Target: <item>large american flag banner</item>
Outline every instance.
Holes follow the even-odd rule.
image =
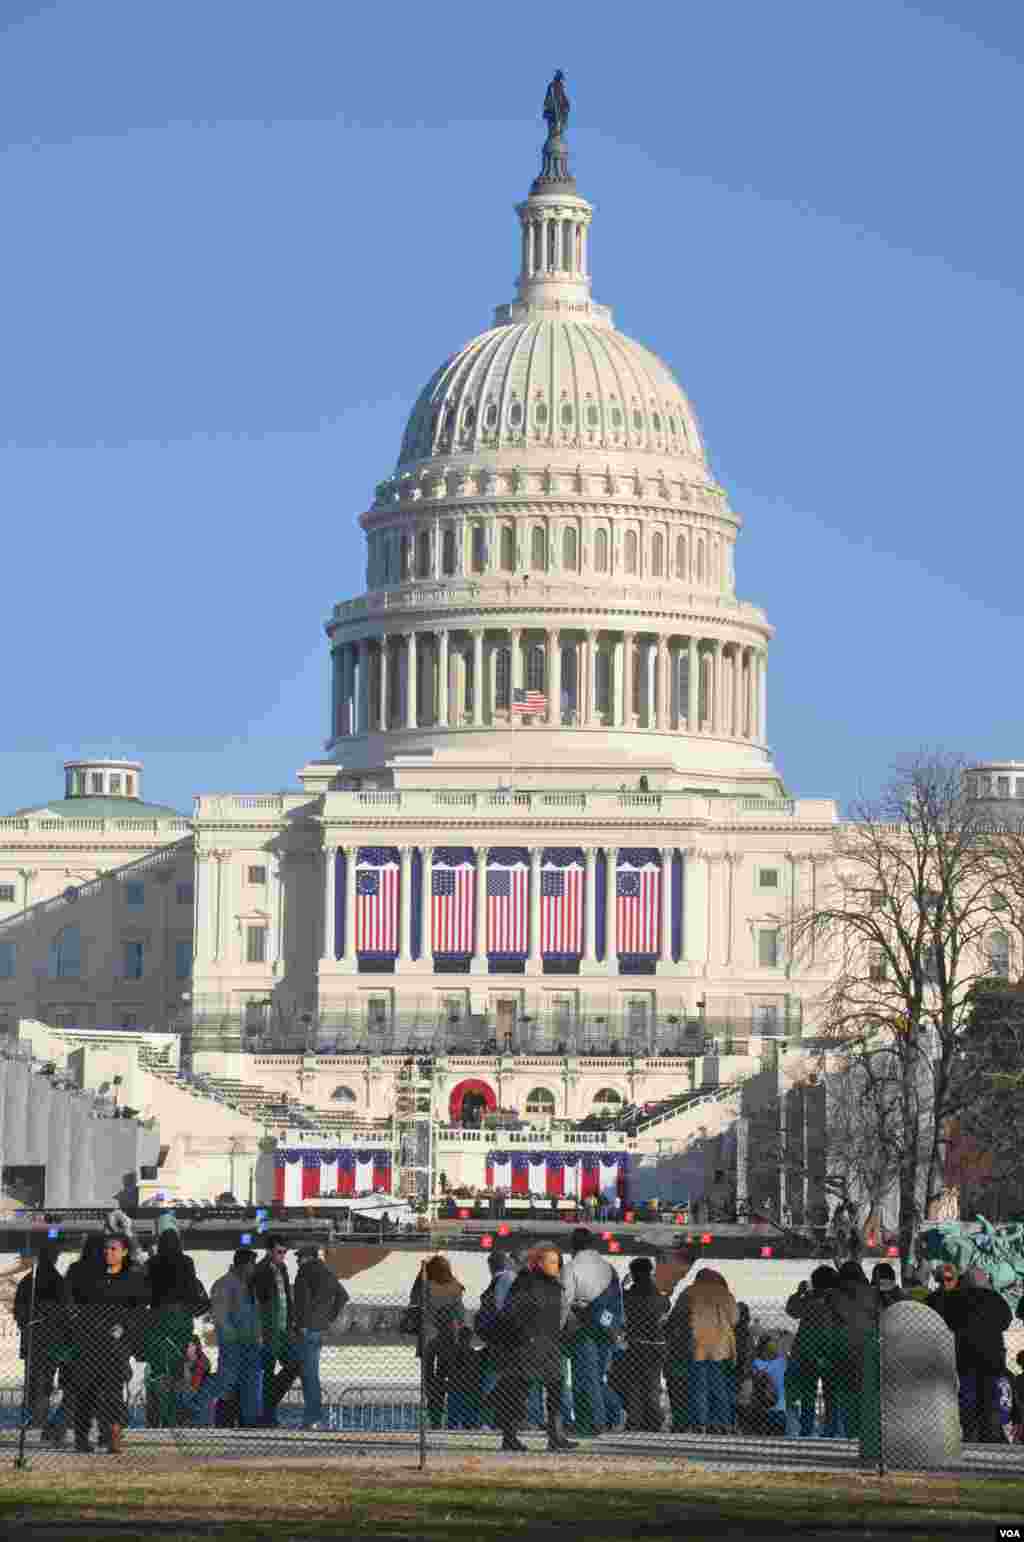
[[[398,852],[393,848],[359,848],[355,884],[355,924],[356,952],[361,953],[397,954],[399,947],[399,901],[400,875]]]
[[[468,954],[473,952],[474,929],[475,869],[471,855],[453,851],[445,854],[451,865],[441,865],[435,852],[430,894],[433,953]]]
[[[617,954],[657,955],[659,948],[659,933],[661,894],[661,870],[654,851],[640,849],[620,852],[616,884]]]
[[[527,952],[528,922],[528,867],[523,853],[523,860],[518,860],[518,852],[512,865],[493,863],[493,852],[489,857],[486,879],[487,929],[487,951],[492,954],[513,954],[525,956]],[[512,853],[504,852],[506,860]]]
[[[581,956],[583,949],[584,899],[584,873],[582,852],[574,850],[550,850],[543,853],[541,873],[541,952],[545,955]]]

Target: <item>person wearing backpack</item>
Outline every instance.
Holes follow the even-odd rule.
[[[575,1413],[575,1433],[582,1438],[593,1438],[607,1431],[612,1422],[606,1402],[606,1378],[614,1343],[624,1324],[623,1292],[618,1272],[598,1251],[595,1235],[585,1228],[577,1228],[571,1236],[572,1259],[562,1269],[562,1286],[569,1314],[566,1326]]]
[[[481,1296],[474,1326],[477,1337],[483,1341],[484,1349],[480,1358],[480,1399],[485,1419],[492,1427],[498,1428],[498,1414],[493,1400],[500,1372],[501,1350],[501,1314],[517,1273],[510,1255],[500,1250],[496,1250],[487,1255],[491,1279]]]
[[[765,1339],[759,1345],[751,1366],[752,1378],[752,1396],[749,1414],[752,1433],[775,1437],[785,1436],[787,1422],[785,1389],[787,1358],[781,1351],[780,1345],[773,1340]]]
[[[324,1413],[320,1375],[320,1362],[324,1335],[338,1318],[349,1298],[347,1292],[321,1258],[315,1245],[304,1245],[297,1250],[298,1268],[293,1287],[293,1327],[304,1402],[302,1425],[304,1429],[322,1428]]]

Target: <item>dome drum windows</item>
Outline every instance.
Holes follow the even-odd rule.
[[[627,530],[624,539],[624,569],[627,574],[634,575],[638,574],[639,554],[639,546],[637,533],[633,530]]]
[[[602,527],[595,532],[594,541],[594,568],[596,572],[607,573],[609,565],[609,540],[608,531]]]
[[[576,572],[578,568],[578,535],[574,526],[566,526],[562,534],[562,568],[570,572]]]
[[[510,405],[508,412],[508,419],[510,427],[514,429],[521,427],[523,420],[523,407],[521,402],[514,400]]]
[[[531,568],[536,571],[545,571],[547,564],[547,543],[546,532],[542,526],[534,526],[531,535]]]
[[[442,553],[442,571],[445,576],[453,576],[456,572],[456,538],[454,529],[448,528],[443,532]]]
[[[516,567],[516,543],[514,527],[506,524],[501,527],[500,540],[500,566],[502,571],[509,572],[514,572]]]

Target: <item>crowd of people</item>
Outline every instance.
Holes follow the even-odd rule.
[[[300,1247],[294,1281],[287,1270],[287,1248],[278,1236],[267,1236],[262,1261],[250,1247],[235,1251],[231,1266],[207,1293],[183,1247],[172,1216],[162,1217],[155,1249],[149,1257],[135,1244],[124,1218],[114,1216],[106,1232],[87,1236],[78,1259],[61,1275],[53,1247],[42,1247],[31,1272],[20,1281],[13,1306],[25,1362],[25,1419],[39,1429],[42,1444],[61,1446],[73,1430],[76,1451],[93,1452],[93,1426],[101,1448],[120,1454],[130,1416],[125,1394],[136,1363],[145,1363],[145,1416],[148,1427],[226,1424],[267,1427],[277,1425],[279,1404],[297,1379],[302,1383],[304,1428],[317,1428],[325,1417],[319,1367],[324,1335],[348,1301],[347,1292],[311,1246]],[[218,1352],[215,1369],[195,1328],[201,1318],[211,1321]]]
[[[945,1265],[934,1289],[916,1284],[902,1290],[890,1263],[875,1264],[870,1281],[858,1262],[819,1266],[784,1305],[797,1330],[762,1328],[719,1271],[704,1266],[678,1290],[685,1265],[634,1258],[624,1285],[586,1227],[573,1233],[570,1257],[549,1246],[532,1250],[519,1264],[505,1251],[489,1255],[491,1280],[474,1318],[463,1305],[464,1291],[443,1255],[428,1260],[414,1286],[405,1325],[422,1350],[430,1422],[436,1428],[495,1428],[506,1451],[525,1450],[519,1435],[527,1425],[546,1427],[550,1450],[563,1450],[612,1430],[859,1439],[872,1407],[877,1408],[881,1314],[900,1301],[914,1300],[939,1313],[954,1337],[963,1438],[968,1441],[1001,1442],[1024,1439],[1024,1351],[1017,1357],[1021,1375],[1008,1373],[1004,1335],[1012,1320],[1009,1306],[978,1271],[962,1277]]]
[[[553,1245],[536,1246],[522,1260],[497,1249],[488,1255],[490,1279],[475,1313],[467,1309],[464,1288],[443,1254],[424,1261],[401,1321],[422,1359],[427,1415],[433,1428],[496,1429],[506,1452],[523,1452],[523,1430],[545,1428],[549,1449],[563,1452],[609,1431],[860,1437],[877,1399],[882,1313],[910,1299],[939,1314],[954,1339],[962,1434],[966,1441],[1024,1441],[1024,1352],[1013,1375],[1007,1369],[1005,1335],[1013,1320],[1010,1308],[981,1271],[942,1266],[935,1281],[899,1286],[892,1265],[878,1263],[869,1280],[858,1262],[817,1266],[784,1305],[796,1331],[761,1325],[713,1267],[698,1268],[690,1283],[688,1255],[631,1259],[625,1281],[599,1247],[595,1232],[579,1227],[565,1256]],[[115,1216],[106,1232],[87,1236],[79,1256],[62,1275],[51,1246],[42,1247],[14,1302],[25,1370],[25,1422],[38,1428],[43,1444],[62,1445],[72,1432],[77,1451],[92,1451],[94,1425],[101,1448],[121,1452],[129,1417],[126,1394],[135,1363],[144,1363],[146,1425],[274,1427],[284,1395],[301,1381],[303,1428],[322,1428],[326,1416],[319,1367],[325,1335],[348,1301],[348,1294],[311,1245],[298,1248],[294,1279],[283,1240],[266,1236],[263,1257],[243,1246],[207,1295],[170,1215],[162,1217],[155,1249],[147,1256]],[[216,1362],[207,1353],[203,1339],[216,1342]]]

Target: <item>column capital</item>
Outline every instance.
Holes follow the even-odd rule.
[[[529,848],[529,856],[531,866],[539,867],[542,856],[543,848],[538,846]]]
[[[587,846],[584,849],[585,864],[595,864],[599,848],[592,846]]]
[[[743,865],[746,856],[742,853],[736,852],[728,852],[723,854],[726,862],[732,867],[737,868]]]

